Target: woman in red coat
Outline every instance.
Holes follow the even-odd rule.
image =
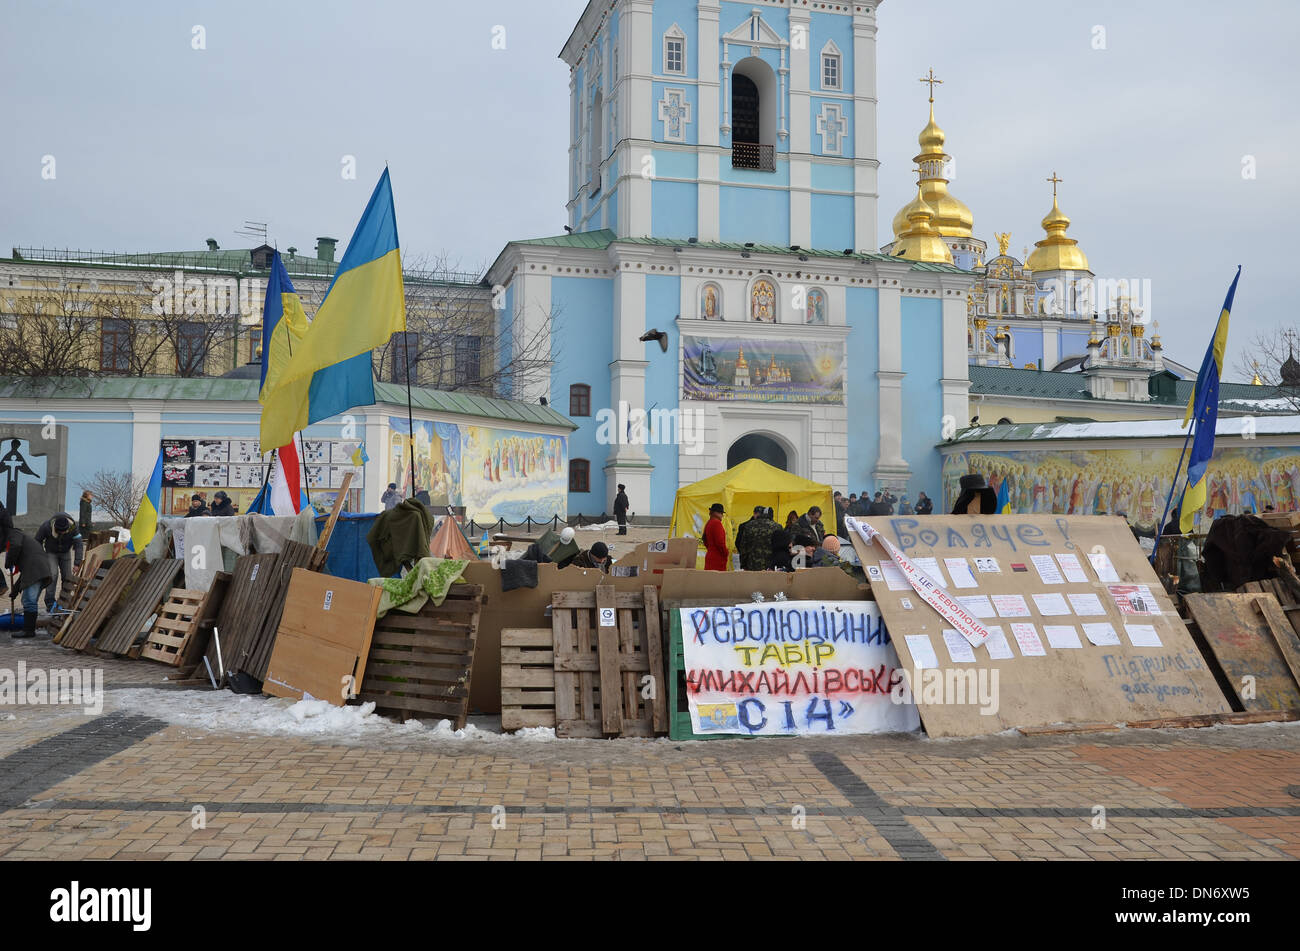
[[[705,527],[703,535],[706,547],[705,570],[727,571],[729,550],[728,552],[726,531],[721,518],[726,511],[721,503],[714,503],[710,509],[710,518]]]

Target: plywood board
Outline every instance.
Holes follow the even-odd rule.
[[[1300,688],[1274,635],[1294,640],[1295,634],[1273,594],[1195,593],[1185,596],[1187,607],[1245,711],[1256,712],[1300,709]]]
[[[661,575],[666,569],[673,568],[693,569],[696,565],[699,539],[690,537],[683,537],[640,543],[627,554],[616,558],[613,574],[640,577],[646,583],[657,583],[658,579],[650,576]]]
[[[989,644],[973,648],[973,662],[958,662],[950,652],[943,632],[955,628],[909,587],[893,590],[880,564],[891,560],[878,540],[869,544],[855,532],[852,539],[908,677],[927,733],[932,736],[983,736],[1014,728],[1084,723],[1133,721],[1229,712],[1231,708],[1124,520],[1116,517],[1014,516],[879,517],[863,519],[910,559],[935,558],[950,595],[1001,601],[1001,616],[980,619],[981,625],[1000,627],[1011,655],[1002,660],[991,656]],[[1045,627],[1072,628],[1080,647],[1052,646]],[[1108,625],[1118,643],[1099,645],[1091,642],[1083,625]],[[963,560],[975,586],[961,588],[944,560]],[[928,644],[937,665],[918,673],[918,650]],[[966,687],[982,685],[988,701],[971,702]],[[1011,624],[1033,625],[1019,644]],[[1160,646],[1137,646],[1133,641],[1153,633]],[[1013,616],[1016,596],[1024,600],[1024,616]],[[1060,599],[1066,602],[1068,612],[1057,614]],[[909,643],[908,636],[927,639]]]
[[[304,568],[293,568],[263,687],[265,693],[275,696],[303,699],[304,693],[342,707],[347,698],[357,693],[364,676],[382,590],[376,586],[319,574]]]

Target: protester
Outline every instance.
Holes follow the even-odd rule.
[[[90,490],[86,490],[81,494],[79,516],[79,529],[84,539],[89,539],[93,524],[92,522],[93,494]]]
[[[826,536],[822,541],[820,546],[813,551],[810,561],[810,567],[838,567],[841,563],[840,557],[841,543],[837,536]]]
[[[776,528],[772,535],[771,542],[771,564],[776,570],[787,571],[792,570],[791,559],[791,547],[793,535],[789,528],[784,528],[776,524],[773,518],[773,523]],[[797,513],[791,512],[787,522],[787,526],[791,525],[791,519],[797,522]],[[774,510],[770,507],[767,511],[770,520],[774,514]]]
[[[901,498],[899,504],[899,515],[910,515],[914,514],[914,510],[912,504],[908,501],[908,497],[905,493]]]
[[[796,511],[792,510],[788,513],[784,526],[785,530],[793,535],[798,529],[799,516]]]
[[[742,571],[769,571],[773,565],[772,539],[781,529],[771,517],[771,509],[757,505],[753,518],[742,525],[737,537],[737,550],[740,555]]]
[[[600,570],[605,573],[609,573],[611,561],[609,555],[608,546],[603,542],[597,541],[588,550],[580,552],[569,564],[575,567]]]
[[[887,504],[884,499],[883,491],[877,491],[875,494],[866,514],[869,516],[880,516],[888,514],[887,509]]]
[[[813,559],[818,548],[817,541],[810,535],[801,533],[794,536],[791,546],[791,564],[795,569],[813,567]]]
[[[729,553],[725,528],[722,522],[722,516],[726,513],[722,503],[713,503],[710,508],[710,518],[705,527],[703,536],[706,549],[705,570],[726,571]]]
[[[615,516],[619,527],[617,534],[621,536],[627,535],[627,515],[630,505],[628,496],[626,494],[625,485],[619,484],[613,507]]]
[[[381,496],[381,501],[386,511],[392,509],[401,502],[401,496],[397,489],[396,483],[389,483],[387,489]]]
[[[818,543],[827,535],[821,520],[821,509],[813,505],[798,522],[798,532],[811,537]]]
[[[933,514],[933,503],[931,499],[927,497],[926,493],[922,491],[918,494],[918,499],[915,506],[915,514],[920,516]]]
[[[846,516],[849,514],[849,500],[841,496],[836,501],[836,536],[847,537],[847,527],[845,521]]]
[[[12,633],[11,638],[30,638],[35,636],[40,593],[51,581],[51,559],[37,541],[14,527],[10,521],[5,567],[9,571],[17,570],[19,576],[14,582],[15,591],[21,590],[24,624],[23,631]]]
[[[80,567],[84,554],[84,544],[71,515],[61,511],[42,524],[36,531],[34,540],[50,557],[50,581],[45,590],[45,603],[47,611],[57,611],[60,592],[59,584],[70,587],[73,583],[73,568]]]
[[[214,501],[209,514],[215,517],[231,517],[237,514],[237,509],[225,491],[218,491],[214,497]]]
[[[198,517],[206,517],[211,514],[201,495],[195,493],[191,499],[190,507],[185,514],[185,518]]]

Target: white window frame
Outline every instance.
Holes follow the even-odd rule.
[[[663,73],[666,75],[683,76],[687,75],[687,40],[685,32],[675,23],[664,35],[663,42]],[[671,43],[680,43],[680,68],[676,69],[670,68],[670,56],[669,51]]]
[[[840,91],[844,90],[843,56],[836,44],[832,41],[828,41],[822,49],[820,56],[820,78],[821,90]],[[827,82],[827,65],[830,60],[834,61],[836,83],[832,84]]]

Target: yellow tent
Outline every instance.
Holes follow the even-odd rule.
[[[791,474],[756,459],[750,459],[726,471],[679,489],[676,494],[670,533],[673,537],[688,536],[701,537],[712,503],[721,502],[726,510],[723,521],[727,533],[729,550],[733,551],[736,528],[752,516],[754,506],[761,505],[773,507],[775,520],[783,527],[788,513],[793,510],[802,515],[812,506],[821,508],[823,524],[833,533],[835,511],[832,488]]]

